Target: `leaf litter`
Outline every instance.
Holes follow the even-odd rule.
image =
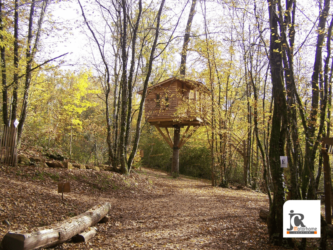
[[[32,233],[38,227],[46,227],[85,212],[96,204],[106,201],[111,202],[110,220],[106,223],[97,225],[97,235],[87,243],[79,243],[67,242],[53,248],[56,249],[284,249],[268,243],[267,225],[259,217],[259,208],[268,208],[268,200],[266,195],[250,190],[240,190],[212,187],[208,180],[191,179],[184,176],[175,179],[163,172],[144,168],[128,176],[106,171],[54,169],[50,168],[20,167],[1,167],[0,173],[0,241],[8,231],[21,230]],[[58,181],[68,181],[71,185],[71,193],[64,193],[64,203],[57,191],[57,185]],[[308,246],[318,247],[318,240],[309,240]],[[332,247],[332,240],[328,239],[328,245]]]

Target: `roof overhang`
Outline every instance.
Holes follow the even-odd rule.
[[[204,92],[208,94],[210,94],[210,92],[208,88],[201,82],[191,80],[187,79],[177,78],[178,77],[174,77],[167,79],[152,86],[148,87],[147,91],[150,91],[155,88],[163,85],[177,80],[178,81],[182,82],[191,88],[196,89],[201,89],[203,93]],[[136,92],[141,95],[143,94],[143,90]]]

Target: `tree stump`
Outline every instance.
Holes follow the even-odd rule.
[[[268,216],[269,214],[269,210],[265,209],[260,209],[259,216],[260,218],[266,221],[267,221]]]

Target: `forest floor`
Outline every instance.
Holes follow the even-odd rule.
[[[0,223],[0,241],[9,230],[24,230],[28,232],[37,227],[47,226],[82,213],[98,203],[109,201],[112,205],[109,222],[97,225],[97,234],[89,243],[77,243],[67,242],[54,248],[57,249],[229,249],[284,249],[280,247],[274,247],[268,243],[267,225],[259,217],[259,208],[268,208],[268,200],[267,195],[249,190],[240,190],[212,187],[209,181],[189,178],[184,176],[174,179],[164,172],[148,169],[138,170],[129,176],[123,176],[113,172],[73,169],[75,170],[28,167],[0,167],[0,222],[8,221],[10,226]],[[71,193],[64,194],[64,203],[57,191],[57,185],[58,181],[69,181],[71,185]],[[317,249],[319,240],[308,240],[309,249]],[[330,238],[328,249],[333,249],[333,243]]]

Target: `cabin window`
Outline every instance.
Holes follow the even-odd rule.
[[[160,94],[156,94],[156,107],[159,108],[160,108]]]
[[[169,99],[167,95],[165,97],[165,106],[166,108],[169,107]]]
[[[189,94],[189,98],[190,100],[194,100],[195,98],[195,91],[194,90],[190,90]]]

